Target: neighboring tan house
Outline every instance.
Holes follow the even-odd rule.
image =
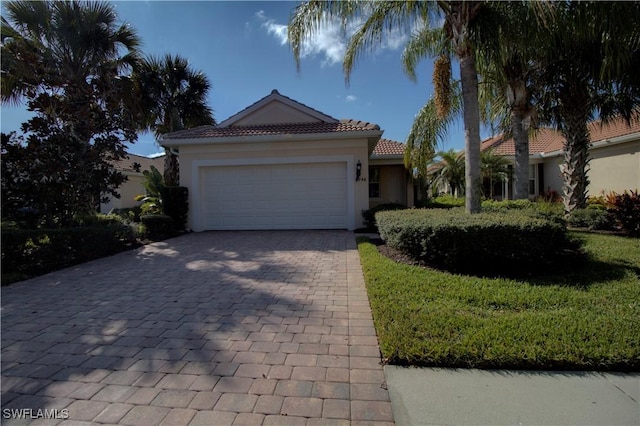
[[[138,195],[145,194],[145,188],[143,184],[144,178],[143,171],[149,170],[152,165],[162,172],[164,165],[164,155],[153,158],[151,158],[129,153],[127,158],[114,162],[115,168],[128,178],[117,190],[120,195],[120,198],[111,197],[108,203],[101,204],[100,208],[100,212],[107,213],[116,208],[131,208],[142,203],[135,201],[134,197]]]
[[[589,124],[591,143],[589,155],[588,177],[590,181],[588,192],[588,196],[597,196],[613,191],[620,193],[626,190],[640,189],[640,120],[628,125],[625,120],[620,119],[602,127],[600,120]],[[564,161],[563,151],[564,137],[557,131],[542,127],[529,140],[530,165],[529,178],[529,192],[531,197],[543,195],[552,191],[562,194],[562,182],[560,166]],[[513,164],[515,160],[514,139],[506,139],[500,135],[482,141],[481,150],[492,149],[495,154],[506,156]],[[497,186],[496,199],[512,198],[513,192],[512,182],[507,181]]]
[[[194,231],[215,230],[265,229],[355,229],[362,226],[361,212],[376,204],[391,201],[412,205],[413,193],[409,189],[409,174],[403,171],[401,144],[379,139],[383,132],[378,125],[356,120],[339,120],[274,91],[216,126],[203,126],[164,135],[160,142],[162,146],[179,150],[180,184],[189,189],[189,225]]]

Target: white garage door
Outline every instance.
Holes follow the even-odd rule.
[[[235,166],[218,166],[201,168],[201,191],[203,228],[210,230],[277,229],[343,229],[348,227],[347,214],[347,162],[329,163],[279,164]]]

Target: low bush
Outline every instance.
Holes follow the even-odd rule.
[[[443,210],[431,209],[389,212],[379,212],[376,217],[381,237],[388,245],[432,266],[453,272],[479,274],[518,275],[527,274],[559,264],[577,249],[577,243],[570,240],[563,223],[541,217],[537,212],[526,210],[475,214],[471,215],[467,214],[461,209]]]
[[[160,189],[163,210],[165,215],[170,216],[173,220],[173,225],[176,230],[184,230],[186,227],[188,211],[188,188],[177,186],[167,186]]]
[[[623,231],[632,236],[640,236],[640,193],[637,191],[625,191],[621,194],[612,193],[607,196],[607,206],[617,224],[618,224]]]
[[[42,274],[76,264],[106,256],[131,248],[135,243],[136,239],[133,231],[129,226],[118,224],[90,226],[56,229],[2,230],[2,245],[1,252],[3,285],[21,279]]]
[[[124,224],[123,218],[118,215],[114,214],[103,214],[100,213],[96,214],[92,214],[74,217],[73,224],[76,226],[86,227],[97,226],[104,226],[117,225]]]
[[[432,199],[425,203],[424,207],[429,208],[448,209],[456,207],[463,207],[465,204],[465,198],[463,197],[460,198],[449,195],[442,195]]]
[[[126,221],[138,223],[140,222],[140,216],[142,211],[141,206],[136,206],[128,208],[122,208],[112,209],[109,214],[116,215],[120,217]]]
[[[407,208],[405,205],[397,203],[385,203],[373,207],[367,210],[363,210],[361,214],[362,214],[364,226],[372,230],[377,229],[376,227],[375,214],[380,211],[387,211],[402,210]]]
[[[515,210],[534,209],[537,204],[527,199],[520,199],[518,200],[503,200],[499,201],[493,200],[486,200],[482,201],[482,211],[487,212],[502,212],[510,210]]]
[[[171,235],[174,231],[174,224],[173,220],[170,216],[159,214],[155,214],[151,215],[141,215],[140,217],[143,229],[142,232],[143,236],[153,239],[162,238]]]
[[[613,222],[611,214],[608,211],[597,208],[589,208],[591,207],[583,209],[576,209],[570,213],[567,219],[568,225],[577,228],[586,228],[592,230],[610,230],[613,226]]]

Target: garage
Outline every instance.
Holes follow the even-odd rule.
[[[270,94],[218,124],[200,126],[163,135],[161,145],[179,157],[180,185],[188,189],[188,227],[196,232],[212,230],[332,229],[354,230],[363,225],[361,211],[369,209],[368,161],[382,134],[380,127],[372,123],[350,119],[339,120],[283,95],[274,89]]]
[[[200,168],[200,189],[202,228],[208,230],[255,230],[278,229],[347,229],[349,225],[347,162],[317,162],[313,163],[293,163],[213,166]]]

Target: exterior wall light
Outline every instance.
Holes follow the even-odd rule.
[[[360,181],[362,166],[361,162],[359,159],[356,165],[356,181]]]

